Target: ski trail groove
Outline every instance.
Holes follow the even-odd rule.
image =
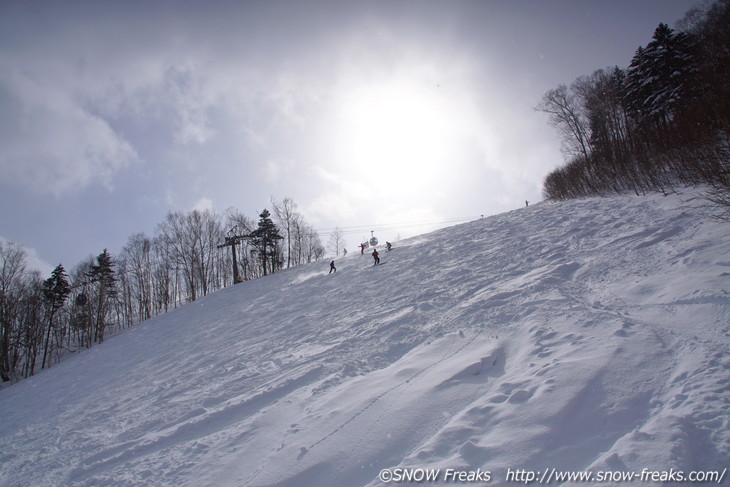
[[[80,466],[71,471],[69,476],[71,481],[84,481],[103,471],[109,470],[138,458],[143,457],[171,446],[199,439],[226,428],[243,420],[260,410],[275,403],[300,387],[301,383],[321,378],[325,369],[320,365],[298,377],[287,380],[279,387],[262,392],[237,404],[226,406],[211,413],[196,416],[190,421],[176,423],[165,430],[144,436],[140,439],[126,442],[101,451],[82,460]]]
[[[481,335],[483,328],[480,328],[477,333],[455,351],[447,355],[427,366],[374,397],[365,407],[361,409],[346,421],[336,428],[331,432],[309,446],[306,450],[308,452],[336,434],[368,410],[375,404],[388,394],[413,380],[439,364],[453,357],[470,345]]]

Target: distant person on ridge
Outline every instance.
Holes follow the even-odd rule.
[[[374,264],[372,265],[376,265],[380,263],[379,255],[378,254],[377,249],[375,249],[372,254],[372,255],[374,259]]]
[[[387,251],[390,251],[392,247],[392,244],[390,242],[386,241],[386,245]]]
[[[365,254],[364,253],[365,244],[360,243],[362,244],[360,244],[361,251],[361,255]]]
[[[328,273],[336,272],[335,262],[333,259],[330,264],[330,272]]]

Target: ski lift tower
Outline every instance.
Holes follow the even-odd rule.
[[[238,225],[230,230],[225,238],[224,243],[217,246],[217,248],[223,248],[229,246],[231,247],[232,255],[232,263],[234,283],[235,284],[242,282],[239,276],[238,269],[236,251],[236,246],[240,243],[243,238],[243,235],[237,235],[236,232]]]

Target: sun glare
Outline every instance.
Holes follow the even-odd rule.
[[[358,178],[385,193],[401,192],[407,189],[404,185],[423,187],[437,183],[439,176],[449,162],[448,156],[452,130],[449,124],[450,115],[447,100],[439,94],[437,86],[426,87],[404,82],[391,82],[382,84],[364,86],[352,92],[346,99],[339,118],[339,151],[346,159],[343,163],[350,165]]]

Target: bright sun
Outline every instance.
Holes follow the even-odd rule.
[[[351,92],[342,105],[339,120],[337,145],[347,160],[342,162],[351,166],[359,179],[385,192],[404,191],[404,182],[411,186],[420,186],[435,184],[444,167],[448,164],[449,145],[452,140],[451,111],[446,99],[439,92],[438,86],[428,87],[402,81],[391,82],[364,86]]]

